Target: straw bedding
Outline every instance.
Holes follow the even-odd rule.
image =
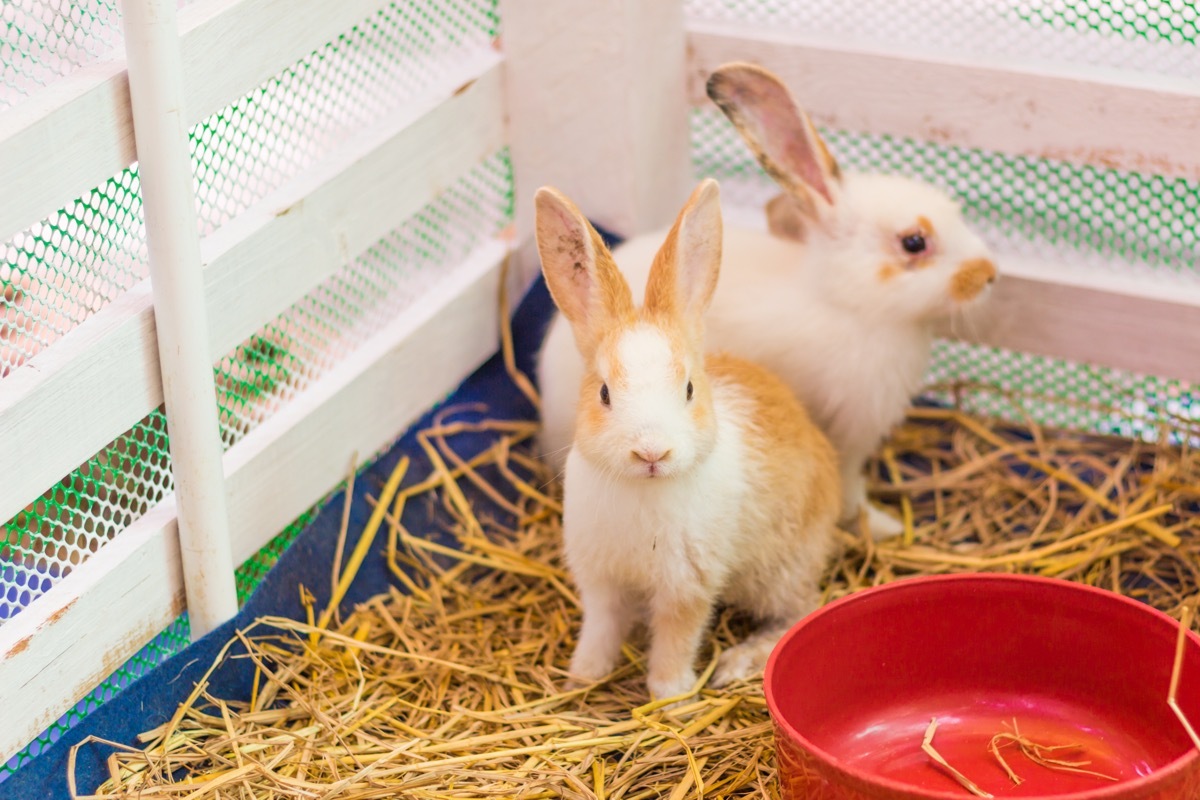
[[[202,682],[169,723],[142,735],[142,750],[111,746],[110,781],[79,793],[104,798],[531,798],[774,797],[772,735],[759,680],[724,691],[705,690],[681,707],[665,711],[645,694],[642,640],[626,648],[626,664],[604,685],[564,692],[564,672],[579,625],[579,606],[559,557],[560,521],[554,486],[523,448],[536,429],[525,422],[456,423],[451,412],[420,438],[434,467],[430,475],[406,476],[403,461],[386,486],[369,489],[380,498],[359,547],[334,566],[334,582],[344,590],[364,555],[386,548],[398,587],[361,605],[346,618],[308,604],[305,620],[261,619],[230,642],[224,658],[251,658],[257,670],[251,698],[212,698]],[[905,518],[905,536],[879,544],[847,531],[841,557],[828,569],[828,600],[856,589],[917,574],[979,570],[1032,572],[1102,585],[1175,613],[1197,588],[1197,543],[1188,523],[1200,498],[1200,468],[1191,449],[1040,430],[1037,426],[997,424],[944,409],[916,408],[874,464],[878,491]],[[400,526],[401,507],[415,502],[435,503],[459,546],[448,549]],[[455,455],[454,436],[481,428],[497,434],[496,445],[470,462]],[[717,621],[704,664],[743,633],[741,621],[726,612]]]

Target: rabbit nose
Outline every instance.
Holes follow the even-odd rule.
[[[671,452],[670,450],[657,450],[646,448],[631,451],[635,459],[652,465],[658,463],[667,459]]]

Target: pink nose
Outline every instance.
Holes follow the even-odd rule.
[[[633,450],[632,453],[635,459],[646,463],[652,465],[656,464],[667,459],[671,451],[667,450],[660,451],[658,450],[643,449],[639,450]]]

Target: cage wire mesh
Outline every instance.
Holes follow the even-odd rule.
[[[973,60],[988,58],[1103,67],[1186,78],[1195,78],[1200,16],[1193,0],[924,0],[857,0],[851,4],[840,0],[685,0],[685,12],[690,20],[733,23],[795,31],[815,41],[837,40],[847,44],[876,45],[893,50],[961,56]]]
[[[355,133],[442,80],[463,56],[491,46],[498,33],[497,0],[423,0],[390,4],[195,127],[190,134],[201,233],[206,236],[303,171]],[[428,205],[221,359],[215,369],[223,445],[231,447],[448,274],[474,249],[512,221],[512,175],[507,150],[474,165],[464,163],[462,176]],[[146,276],[145,240],[136,165],[5,244],[0,276],[0,380]],[[172,490],[165,415],[157,409],[54,486],[5,525],[0,545],[0,624],[19,613],[63,575],[125,529]],[[106,699],[187,643],[187,619],[183,616],[23,751],[0,768],[0,782]],[[238,570],[239,598],[244,599],[308,520],[304,515]]]
[[[0,113],[16,105],[41,88],[87,64],[98,60],[111,53],[121,42],[120,20],[115,0],[85,0],[81,3],[62,0],[6,0],[0,7],[0,23],[4,24],[0,37]]]

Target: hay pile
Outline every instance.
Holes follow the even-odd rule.
[[[951,409],[915,408],[882,452],[876,467],[878,493],[898,505],[906,528],[903,537],[873,545],[860,537],[846,537],[846,549],[830,580],[829,597],[910,575],[971,571],[1020,572],[1074,580],[1132,596],[1175,616],[1200,586],[1200,541],[1194,533],[1200,508],[1200,460],[1194,449],[1165,444],[1172,437],[1186,442],[1192,434],[1171,437],[1163,430],[1160,445],[1120,438],[1043,430],[1033,422],[1017,425],[986,421]]]
[[[431,798],[510,797],[530,798],[775,797],[771,729],[758,681],[726,691],[705,690],[693,701],[669,712],[647,701],[642,650],[628,646],[625,666],[606,684],[575,691],[561,690],[581,613],[559,558],[559,507],[539,466],[520,450],[535,428],[523,422],[455,423],[443,418],[420,438],[435,467],[431,475],[401,490],[405,463],[381,491],[374,518],[335,581],[343,593],[379,531],[386,531],[388,554],[400,588],[369,600],[344,620],[308,605],[308,620],[261,619],[230,643],[227,655],[252,658],[258,672],[250,700],[211,697],[202,683],[169,723],[143,735],[143,750],[116,748],[109,760],[111,777],[90,798]],[[908,575],[980,569],[1031,572],[1065,577],[1119,590],[1172,613],[1197,589],[1196,540],[1187,522],[1200,498],[1200,466],[1191,450],[984,422],[952,411],[916,409],[879,460],[883,495],[897,502],[908,528],[902,540],[877,543],[846,532],[843,557],[829,568],[828,598]],[[399,522],[403,504],[423,500],[439,503],[460,546],[448,548],[406,531]],[[468,462],[454,454],[454,435],[486,429],[501,435],[491,450]],[[739,622],[726,613],[716,625],[706,663],[738,636]],[[485,515],[468,504],[464,486],[492,498],[488,502],[508,514]]]

